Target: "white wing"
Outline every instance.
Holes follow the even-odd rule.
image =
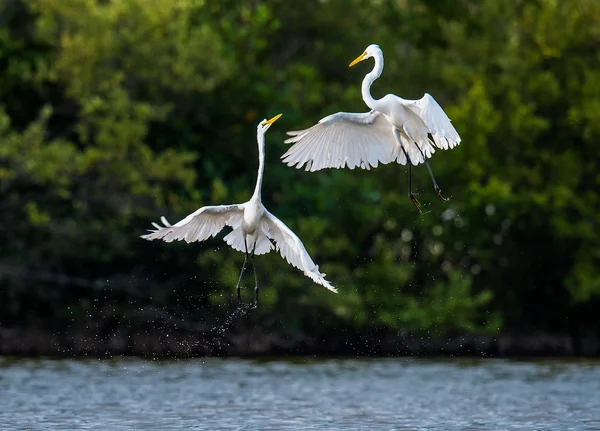
[[[420,116],[425,123],[437,147],[443,149],[453,148],[461,142],[461,139],[451,122],[449,118],[440,106],[430,94],[426,93],[421,99],[412,101],[406,101],[416,114]]]
[[[241,224],[243,216],[243,204],[239,205],[206,206],[199,209],[174,225],[171,225],[163,216],[161,219],[164,225],[163,227],[156,223],[152,223],[156,230],[149,230],[152,232],[140,237],[149,240],[161,239],[166,242],[171,242],[175,240],[185,240],[186,242],[203,241],[210,237],[217,235],[226,225],[231,226],[235,228]]]
[[[264,216],[269,228],[268,236],[275,241],[277,249],[285,260],[295,267],[303,271],[305,275],[312,279],[316,283],[322,285],[332,291],[337,293],[337,289],[330,284],[325,278],[325,274],[319,272],[319,268],[312,260],[301,241],[294,232],[289,229],[282,221],[266,210]]]
[[[393,126],[389,123],[384,115],[376,111],[365,113],[350,113],[340,112],[321,119],[318,124],[304,130],[286,132],[291,136],[284,143],[294,143],[281,158],[289,166],[300,168],[306,163],[306,171],[315,171],[325,168],[342,168],[347,167],[351,169],[358,167],[365,169],[372,167],[377,167],[379,162],[388,163],[393,159],[392,154],[397,144],[393,134]]]

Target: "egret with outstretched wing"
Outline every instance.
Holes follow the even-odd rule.
[[[436,101],[427,92],[420,100],[406,100],[390,93],[380,99],[374,99],[370,93],[370,87],[383,71],[383,54],[378,45],[372,44],[351,63],[350,67],[368,58],[374,58],[375,64],[374,68],[362,81],[362,98],[372,111],[364,113],[352,113],[340,112],[323,118],[316,125],[304,130],[287,132],[291,137],[284,142],[293,144],[281,158],[288,166],[304,167],[308,171],[315,171],[326,168],[358,168],[366,169],[395,161],[403,165],[408,163],[408,193],[410,198],[421,213],[420,204],[413,194],[411,187],[411,165],[426,164],[436,191],[440,198],[445,200],[431,170],[427,159],[432,156],[436,148],[445,149],[454,148],[461,140],[450,120]]]
[[[245,257],[236,288],[239,302],[240,298],[240,284],[249,256],[251,257],[255,281],[255,305],[258,305],[259,286],[253,256],[267,253],[275,247],[287,262],[299,269],[316,283],[321,285],[334,292],[338,292],[324,277],[309,255],[300,239],[281,221],[267,210],[262,203],[261,198],[262,181],[264,172],[264,158],[265,132],[282,115],[280,114],[271,119],[260,122],[257,128],[257,136],[259,155],[259,169],[254,193],[248,202],[234,205],[212,206],[204,206],[172,226],[163,216],[161,220],[163,225],[152,223],[155,229],[140,237],[149,240],[159,239],[168,242],[183,240],[187,242],[203,241],[218,234],[226,225],[233,229],[224,239],[232,248],[245,253]]]

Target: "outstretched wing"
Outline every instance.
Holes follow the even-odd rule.
[[[430,94],[426,93],[421,99],[412,101],[407,101],[409,105],[413,110],[425,123],[432,137],[435,144],[438,148],[444,149],[453,148],[461,142],[461,139],[451,122],[449,118],[440,106]]]
[[[340,112],[321,119],[318,124],[304,130],[286,132],[291,136],[284,143],[294,143],[281,158],[289,166],[300,168],[306,163],[306,171],[315,171],[325,168],[342,168],[347,167],[351,169],[358,167],[365,169],[372,167],[377,167],[379,162],[388,164],[392,159],[392,154],[397,144],[393,134],[393,126],[389,123],[384,115],[376,111],[365,113],[350,113]]]
[[[241,223],[243,216],[243,205],[206,206],[199,209],[174,225],[172,225],[163,217],[161,217],[164,227],[156,223],[152,223],[156,230],[151,230],[151,233],[141,236],[141,238],[149,240],[161,239],[166,242],[171,242],[175,240],[184,240],[188,243],[198,241],[203,241],[210,237],[217,235],[226,225],[236,227]]]
[[[319,272],[319,268],[312,260],[301,241],[294,232],[289,229],[284,223],[272,214],[265,210],[264,216],[270,231],[266,234],[275,241],[277,249],[286,261],[295,267],[303,271],[305,275],[312,279],[316,283],[322,285],[332,291],[337,293],[337,289],[330,284],[325,278],[325,274]]]

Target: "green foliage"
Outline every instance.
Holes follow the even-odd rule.
[[[330,0],[326,2],[159,0],[9,0],[0,5],[0,239],[0,324],[51,324],[60,328],[94,319],[108,323],[150,306],[187,319],[209,321],[229,312],[243,256],[216,239],[200,244],[152,244],[137,238],[162,214],[174,222],[202,205],[241,202],[249,199],[257,171],[255,129],[258,120],[283,112],[284,116],[267,134],[267,164],[263,196],[266,206],[301,237],[311,255],[341,293],[336,296],[313,284],[274,253],[257,258],[263,301],[247,324],[300,333],[381,327],[415,333],[477,332],[519,328],[600,332],[595,312],[600,302],[600,181],[596,143],[600,134],[600,4],[595,1],[397,1]],[[438,150],[430,163],[449,203],[438,201],[424,166],[413,169],[414,182],[428,213],[420,217],[406,196],[406,170],[394,164],[368,171],[331,170],[309,173],[288,168],[277,160],[284,151],[284,131],[307,127],[332,111],[365,111],[359,84],[368,66],[346,67],[370,43],[379,43],[387,57],[384,74],[372,87],[377,98],[388,92],[412,99],[431,92],[453,120],[464,142],[451,152]]]

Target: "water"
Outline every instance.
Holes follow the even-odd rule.
[[[520,362],[497,360],[457,360],[443,361],[408,359],[259,361],[232,359],[157,361],[134,359],[110,360],[13,360],[0,358],[0,430],[48,429],[73,430],[89,429],[100,430],[435,430],[600,430],[600,362]]]

